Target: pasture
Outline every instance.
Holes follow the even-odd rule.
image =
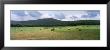
[[[100,25],[81,25],[79,26],[64,26],[60,27],[62,26],[54,27],[11,27],[10,30],[11,31],[10,34],[10,39],[13,40],[100,40]]]

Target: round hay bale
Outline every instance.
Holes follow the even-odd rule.
[[[56,30],[54,29],[54,28],[50,30],[52,31]]]
[[[78,29],[78,31],[81,31],[81,29]]]

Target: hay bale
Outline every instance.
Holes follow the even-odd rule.
[[[81,29],[78,29],[78,31],[81,31]]]
[[[67,30],[72,30],[70,29],[69,29]]]
[[[54,28],[50,30],[52,31],[56,30],[54,29]]]
[[[41,28],[40,30],[42,30]]]

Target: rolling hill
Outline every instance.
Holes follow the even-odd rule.
[[[61,21],[56,19],[50,18],[47,18],[43,19],[34,20],[24,21],[11,21],[11,26],[17,26],[15,25],[20,26],[66,26],[79,25],[99,25],[100,24],[100,20],[86,20],[72,21]]]

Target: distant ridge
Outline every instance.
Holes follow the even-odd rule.
[[[87,25],[85,24],[90,25],[99,25],[100,24],[100,20],[86,20],[72,21],[61,21],[56,19],[50,18],[45,18],[43,19],[34,20],[24,21],[11,21],[11,25],[18,25],[16,24],[23,25],[33,26],[31,25],[36,26],[63,26],[74,25],[78,24],[76,25]]]

